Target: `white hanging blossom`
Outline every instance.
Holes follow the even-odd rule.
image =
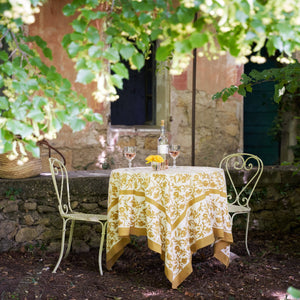
[[[254,63],[261,64],[265,63],[266,62],[266,58],[261,56],[257,56],[259,55],[255,56],[251,56],[250,61]]]
[[[15,33],[19,32],[19,27],[16,23],[15,20],[20,18],[25,25],[29,25],[35,22],[35,18],[33,14],[41,12],[38,6],[34,7],[32,7],[30,0],[0,0],[0,3],[5,3],[9,2],[11,6],[12,7],[8,10],[4,11],[2,18],[0,18],[0,25],[6,26],[8,29]],[[42,5],[42,3],[38,1],[37,5]]]
[[[185,54],[178,53],[174,53],[174,54],[170,71],[171,76],[172,75],[179,75],[187,68],[190,63],[192,55],[187,53]]]
[[[34,23],[35,19],[34,15],[35,13],[39,13],[40,11],[39,7],[32,7],[30,0],[8,0],[11,5],[11,9],[4,12],[3,16],[9,20],[6,21],[9,21],[20,18],[22,19],[23,23],[28,25]],[[7,0],[1,0],[2,4],[3,3],[7,2]],[[38,1],[38,5],[41,5],[40,1],[39,3]]]
[[[100,73],[102,74],[97,74],[96,80],[97,84],[97,91],[94,92],[93,95],[96,100],[101,103],[107,101],[112,101],[110,102],[116,101],[119,97],[117,93],[116,89],[113,84],[109,74],[107,73]]]
[[[195,6],[194,0],[183,0],[181,1],[185,7],[190,8]]]

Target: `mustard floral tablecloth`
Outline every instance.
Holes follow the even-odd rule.
[[[183,166],[161,171],[153,171],[150,167],[118,169],[113,170],[110,177],[108,203],[108,216],[106,258],[107,269],[111,269],[113,265],[122,254],[125,246],[130,242],[130,235],[147,235],[148,247],[160,254],[165,263],[165,274],[172,284],[172,288],[176,288],[192,273],[192,254],[199,249],[215,242],[214,249],[214,256],[227,266],[229,265],[230,246],[232,242],[231,225],[228,213],[225,177],[222,169],[206,167],[189,167]]]

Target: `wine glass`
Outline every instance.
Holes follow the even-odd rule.
[[[173,144],[169,146],[169,153],[170,155],[173,159],[173,167],[176,167],[176,158],[179,156],[180,152],[180,145],[174,144]]]
[[[126,146],[128,147],[124,147],[124,155],[127,160],[128,160],[129,164],[129,168],[131,168],[132,164],[132,160],[135,158],[136,154],[136,147],[134,146]]]

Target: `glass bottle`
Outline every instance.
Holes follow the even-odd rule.
[[[160,132],[160,136],[158,139],[158,154],[162,156],[164,160],[164,161],[163,165],[165,169],[166,168],[168,167],[168,139],[166,135],[165,136],[165,131],[164,120],[161,120]]]

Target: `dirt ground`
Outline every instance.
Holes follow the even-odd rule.
[[[290,285],[300,289],[300,243],[298,235],[264,235],[250,231],[249,246],[252,256],[247,256],[244,245],[243,236],[234,235],[235,243],[231,246],[231,251],[240,257],[233,260],[227,269],[214,258],[211,246],[197,251],[193,256],[193,273],[176,290],[172,289],[170,283],[164,274],[164,266],[159,254],[153,252],[146,247],[144,239],[134,239],[134,242],[127,246],[124,253],[110,271],[105,270],[105,253],[103,258],[104,276],[99,275],[97,260],[98,251],[95,249],[87,253],[76,254],[71,252],[68,258],[63,260],[56,274],[51,274],[59,253],[47,254],[43,251],[36,249],[27,250],[22,252],[9,252],[0,254],[0,299],[48,299],[67,299],[71,300],[92,299],[112,299],[116,300],[137,299],[224,299],[232,300],[241,299],[285,299],[286,291]],[[287,299],[293,299],[289,295]]]

